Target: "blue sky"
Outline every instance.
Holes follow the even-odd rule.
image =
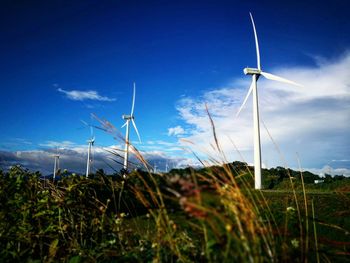
[[[208,103],[229,160],[241,159],[226,138],[230,136],[239,147],[245,161],[252,163],[251,115],[251,100],[238,121],[233,119],[249,85],[249,78],[243,75],[242,68],[256,65],[254,39],[248,12],[253,12],[259,37],[262,65],[266,70],[302,83],[306,89],[297,94],[289,92],[296,87],[278,86],[262,82],[260,98],[262,117],[285,156],[289,166],[296,167],[295,152],[300,153],[303,167],[319,169],[330,166],[334,169],[349,169],[349,113],[349,70],[344,70],[349,65],[350,25],[348,14],[350,3],[338,0],[334,1],[259,1],[151,1],[37,1],[33,4],[26,1],[3,1],[0,10],[0,80],[2,94],[0,98],[0,149],[10,164],[11,153],[22,152],[35,157],[24,162],[51,163],[51,158],[37,158],[39,151],[47,153],[57,144],[63,151],[69,149],[80,152],[90,134],[80,120],[99,124],[90,118],[91,113],[108,120],[119,129],[123,123],[121,115],[130,111],[133,80],[137,87],[135,118],[144,143],[138,147],[157,163],[169,159],[182,164],[191,163],[189,154],[184,154],[177,148],[186,146],[181,139],[189,139],[202,150],[211,139],[208,129],[208,120],[203,114],[203,103]],[[263,133],[263,161],[267,166],[283,165],[280,156],[276,155],[273,144]],[[105,147],[121,144],[109,135],[96,130],[96,145]],[[18,154],[13,162],[22,162]],[[274,103],[282,103],[277,107],[268,108]],[[131,139],[136,140],[136,135],[132,130]],[[300,126],[300,130],[295,130],[296,124]],[[236,130],[238,123],[243,128]]]

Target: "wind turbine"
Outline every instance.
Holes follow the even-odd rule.
[[[156,163],[154,163],[153,172],[155,175],[157,172],[157,167]]]
[[[165,169],[166,173],[168,173],[169,165],[168,166],[168,161],[166,161]]]
[[[122,128],[126,126],[125,146],[124,161],[123,168],[126,173],[128,169],[129,146],[130,145],[129,138],[129,134],[130,130],[129,126],[130,122],[131,121],[135,130],[137,135],[140,142],[141,144],[141,141],[139,133],[134,120],[134,108],[135,104],[136,88],[135,81],[133,84],[133,95],[131,111],[130,115],[125,115],[127,114],[122,115],[122,118],[126,121]],[[125,174],[123,175],[125,178]]]
[[[86,178],[88,178],[89,174],[90,174],[92,161],[91,155],[92,151],[92,147],[94,144],[95,140],[95,136],[93,134],[93,128],[90,124],[90,130],[91,136],[89,140],[87,140],[88,146],[87,164],[86,171]]]
[[[253,91],[253,111],[254,133],[254,163],[255,185],[255,189],[261,189],[261,149],[260,136],[259,117],[258,100],[257,81],[261,75],[267,79],[289,84],[297,86],[302,87],[302,86],[294,82],[278,76],[265,72],[261,70],[260,57],[259,47],[257,34],[253,17],[251,13],[249,13],[250,15],[254,33],[256,49],[257,61],[257,68],[244,68],[244,75],[252,75],[252,82],[249,89],[247,94],[240,108],[236,115],[237,118],[243,108],[249,96]]]
[[[59,170],[59,161],[60,155],[58,153],[58,149],[57,147],[57,151],[55,155],[53,155],[54,159],[54,167],[53,178],[55,181],[56,174]]]

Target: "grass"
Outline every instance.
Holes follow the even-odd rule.
[[[349,240],[350,218],[349,212],[350,198],[349,193],[322,190],[320,193],[308,191],[308,184],[305,192],[278,190],[255,191],[250,188],[251,178],[249,174],[235,170],[233,165],[224,165],[224,167],[216,166],[202,170],[178,170],[162,176],[144,172],[132,173],[125,183],[119,206],[119,196],[122,186],[122,179],[115,177],[107,176],[100,172],[92,178],[71,176],[57,182],[39,180],[39,175],[15,167],[8,173],[1,173],[0,182],[0,198],[1,202],[0,221],[0,258],[2,262],[28,262],[37,260],[47,262],[65,261],[76,262],[116,261],[121,262],[269,262],[312,262],[321,261],[344,262],[348,259],[350,246]],[[295,195],[299,204],[301,223],[295,203]],[[306,221],[310,227],[306,228]]]
[[[302,173],[279,167],[263,171],[265,191],[253,190],[253,168],[242,162],[228,163],[220,147],[213,122],[208,111],[214,137],[214,147],[223,160],[213,159],[205,168],[197,170],[192,169],[174,170],[165,175],[153,174],[148,170],[149,166],[137,149],[130,145],[130,149],[144,166],[145,171],[131,172],[125,181],[121,175],[107,176],[100,170],[89,178],[71,175],[58,181],[42,180],[39,173],[32,173],[16,166],[6,173],[0,171],[0,262],[7,262],[280,262],[347,262],[350,254],[349,230],[350,180],[342,177],[332,178],[326,177],[324,184],[314,186],[313,181],[317,176],[307,172]],[[106,131],[114,134],[115,130],[108,121],[99,120]],[[113,137],[121,139],[121,135],[116,133]]]

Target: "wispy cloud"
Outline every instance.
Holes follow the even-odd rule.
[[[337,160],[333,160],[330,162],[350,162],[350,160],[348,159],[341,159]]]
[[[177,136],[185,134],[185,130],[180,126],[176,126],[176,127],[169,128],[168,131],[168,136]]]
[[[315,174],[317,174],[321,176],[325,176],[325,174],[328,174],[333,176],[336,175],[343,175],[347,177],[350,177],[350,169],[346,168],[335,168],[331,166],[327,165],[326,166],[316,169],[318,168],[313,168],[309,169],[309,171]]]
[[[106,101],[107,101],[109,102],[117,100],[114,98],[110,98],[105,96],[101,96],[97,91],[91,90],[84,91],[74,90],[66,90],[59,88],[56,90],[58,91],[65,94],[67,98],[72,100],[79,101],[89,100]]]
[[[16,148],[25,146],[29,146],[32,145],[32,142],[26,139],[22,138],[11,138],[9,139],[4,141],[0,143],[0,149],[7,149],[7,150]]]
[[[41,143],[38,145],[42,147],[59,148],[67,148],[77,145],[73,142],[69,141],[65,140],[66,141],[47,141],[43,143]]]
[[[182,152],[184,151],[184,148],[176,142],[169,142],[160,140],[156,140],[154,141],[147,141],[140,145],[140,150],[141,150],[143,154],[147,154],[147,152],[152,151],[157,151],[172,155],[176,154],[180,154],[179,152],[183,153]]]
[[[288,78],[304,85],[303,88],[291,86],[261,79],[258,86],[261,122],[262,160],[270,165],[284,165],[282,159],[285,158],[290,166],[297,167],[296,151],[300,154],[302,162],[309,167],[320,167],[333,159],[343,159],[350,156],[350,136],[350,84],[350,53],[346,53],[341,58],[330,60],[323,60],[314,67],[286,67],[275,70],[268,70],[275,74]],[[235,118],[236,113],[250,85],[250,78],[241,78],[233,81],[227,85],[204,93],[201,97],[193,98],[185,97],[178,102],[177,109],[181,118],[190,129],[187,129],[188,134],[185,138],[192,142],[206,152],[213,153],[211,145],[213,141],[212,130],[204,106],[206,102],[214,120],[216,129],[220,139],[221,145],[230,160],[242,160],[235,147],[236,145],[247,162],[252,162],[253,135],[252,106],[251,97],[248,101],[240,116]],[[276,151],[264,127],[263,121],[285,156],[280,156]]]

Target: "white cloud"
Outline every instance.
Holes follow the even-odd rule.
[[[63,141],[60,141],[62,142],[56,141],[47,141],[43,143],[41,143],[38,145],[42,147],[59,148],[66,148],[76,145],[75,143],[67,140]]]
[[[97,91],[92,90],[84,91],[74,90],[70,90],[70,91],[59,88],[57,90],[60,92],[65,94],[69,99],[77,101],[89,100],[106,101],[108,101],[109,102],[117,100],[115,98],[111,98],[99,95]]]
[[[147,153],[156,151],[161,152],[168,155],[174,156],[179,154],[183,155],[184,149],[178,142],[169,142],[161,140],[155,140],[153,141],[147,141],[143,143],[144,144],[138,146],[138,148],[143,154],[147,154]]]
[[[177,136],[185,134],[185,130],[180,126],[176,126],[176,127],[169,128],[168,131],[168,136]]]
[[[333,160],[330,162],[350,162],[350,160],[348,159],[341,159],[337,160]]]
[[[31,145],[32,143],[32,142],[26,139],[22,138],[13,138],[15,139],[12,139],[20,144]]]
[[[325,165],[325,166],[319,169],[316,168],[312,168],[308,170],[313,173],[323,177],[326,174],[333,175],[331,176],[338,175],[343,175],[347,177],[350,177],[350,169],[346,168],[334,168],[328,165]]]
[[[266,80],[261,77],[258,84],[261,125],[262,161],[268,163],[270,167],[276,165],[284,165],[283,157],[289,166],[297,166],[296,152],[298,152],[304,167],[321,167],[333,159],[344,159],[350,156],[350,70],[350,53],[346,53],[342,57],[335,60],[324,60],[315,67],[301,67],[285,68],[270,71],[275,74],[302,84],[303,88],[288,85]],[[221,146],[229,160],[242,160],[240,152],[247,163],[252,161],[253,140],[252,125],[252,103],[251,98],[247,101],[246,106],[239,117],[235,118],[236,113],[245,96],[251,80],[243,77],[225,86],[206,92],[200,98],[183,98],[178,102],[177,109],[182,120],[191,128],[187,130],[186,140],[194,144],[196,149],[210,156],[216,156],[212,146],[214,142],[212,130],[205,108],[206,103],[214,121],[216,130]],[[281,149],[284,157],[277,153],[264,127],[263,122],[265,123],[270,133]],[[235,148],[236,144],[239,153]]]
[[[7,150],[16,148],[21,147],[25,146],[24,145],[28,146],[33,144],[32,142],[26,139],[22,138],[11,138],[9,139],[4,141],[0,143],[0,149],[7,149]]]
[[[150,148],[154,147],[161,148],[171,147],[175,146],[175,143],[168,142],[160,140],[156,140],[152,141],[150,140],[145,142],[139,147],[142,149],[146,148]]]

